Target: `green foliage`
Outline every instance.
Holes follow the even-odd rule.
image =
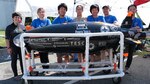
[[[0,30],[0,35],[5,35],[5,31]]]
[[[46,18],[50,19],[51,23],[53,21],[55,17],[48,17]]]
[[[5,38],[1,37],[0,38],[0,46],[4,46],[2,47],[6,46]],[[5,31],[0,31],[0,35],[5,35]]]

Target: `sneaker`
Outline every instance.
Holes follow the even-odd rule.
[[[21,79],[21,77],[20,76],[16,76],[12,78],[16,81],[22,80]]]
[[[140,50],[135,51],[138,53],[139,53],[143,52]]]
[[[126,69],[125,74],[129,74],[129,70],[127,70]]]
[[[44,74],[45,76],[50,75],[51,75],[50,71],[45,71]]]
[[[8,55],[5,60],[11,60],[11,56],[9,55]]]
[[[143,58],[147,58],[147,55],[144,55]]]
[[[145,58],[150,57],[150,54],[147,54],[142,57]]]
[[[127,68],[125,68],[125,72],[124,70],[125,74],[129,74],[129,69]]]

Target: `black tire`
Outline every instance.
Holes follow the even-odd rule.
[[[32,71],[31,73],[30,71],[30,76],[38,76],[39,74],[39,72],[37,71]]]
[[[117,78],[112,78],[113,83],[116,84],[120,84],[122,80],[121,77],[115,77]]]
[[[107,74],[111,73],[111,70],[103,70],[104,73]],[[108,65],[106,65],[103,67],[108,67]]]

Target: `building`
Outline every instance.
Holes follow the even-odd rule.
[[[0,30],[5,30],[6,26],[12,22],[11,14],[15,11],[16,4],[16,0],[0,0],[0,12],[1,10],[0,19]]]

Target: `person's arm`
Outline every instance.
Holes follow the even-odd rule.
[[[9,40],[7,38],[6,40],[6,45],[8,54],[11,54],[12,52],[12,51]]]
[[[118,22],[116,17],[114,15],[113,18],[113,24],[117,26],[120,26]]]
[[[10,55],[12,52],[12,50],[10,44],[10,39],[9,41],[10,37],[10,31],[8,26],[5,31],[5,37],[6,43],[7,51]]]
[[[138,20],[138,25],[140,29],[143,29],[143,23],[141,19]]]
[[[143,27],[143,23],[141,19],[139,19],[138,25],[137,32],[142,32]]]
[[[60,21],[59,16],[55,18],[52,22],[52,24],[61,24]]]
[[[69,17],[68,18],[68,22],[73,22],[73,19]]]
[[[58,24],[57,19],[58,18],[55,18],[52,23],[53,24]]]
[[[133,26],[131,29],[134,29],[138,32],[142,32],[143,26],[142,20],[141,19],[137,19],[136,22],[137,23],[134,28]]]
[[[31,24],[32,29],[36,28],[36,24],[34,19]]]
[[[86,21],[91,21],[91,17],[90,19],[91,16],[87,16]]]
[[[47,26],[52,24],[50,20],[48,18],[47,21]]]
[[[142,32],[142,28],[141,28],[138,26],[134,27],[133,28],[138,32]]]
[[[6,39],[6,45],[7,49],[11,48],[10,45],[10,43],[8,39]]]

